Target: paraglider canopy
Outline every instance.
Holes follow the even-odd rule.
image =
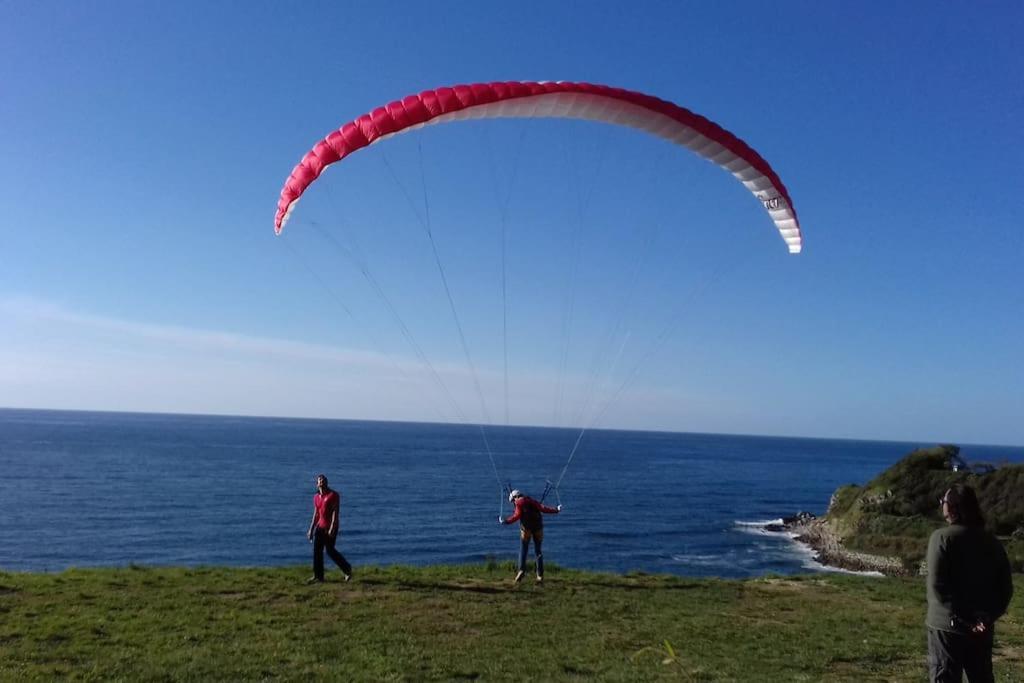
[[[495,82],[440,88],[409,96],[376,109],[346,124],[315,145],[296,166],[282,189],[275,217],[275,232],[280,233],[301,196],[328,166],[363,148],[395,135],[431,124],[478,118],[529,118],[536,117],[584,119],[637,128],[684,147],[731,173],[762,202],[791,253],[799,253],[802,248],[802,235],[795,209],[784,185],[769,164],[744,141],[715,123],[678,105],[641,93],[601,85],[567,82]]]

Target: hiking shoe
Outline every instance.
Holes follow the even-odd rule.
[[[543,584],[543,576],[539,575],[536,578],[536,583],[539,584]]]
[[[314,576],[306,580],[305,584],[310,585],[324,582],[324,580],[320,578]]]
[[[343,578],[344,582],[350,582],[352,578],[352,574],[347,573],[343,573]]]
[[[516,573],[514,580],[514,583],[518,583],[517,584],[521,582],[524,576],[525,572],[521,570]]]

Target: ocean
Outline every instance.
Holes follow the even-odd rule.
[[[475,563],[513,560],[518,548],[518,529],[497,524],[497,515],[511,513],[499,490],[499,480],[536,497],[560,474],[579,432],[569,429],[488,426],[485,430],[494,458],[493,468],[478,427],[358,421],[22,410],[0,409],[0,570],[59,571],[70,567],[144,565],[297,565],[309,562],[310,548],[305,536],[311,515],[315,476],[323,471],[342,496],[340,548],[353,565]],[[693,576],[743,577],[820,571],[811,554],[784,536],[765,533],[758,524],[803,510],[822,515],[838,485],[866,482],[920,444],[888,442],[599,430],[587,431],[559,489],[548,493],[547,503],[563,503],[563,513],[545,520],[545,560],[562,566],[614,572],[641,571]],[[1022,461],[1022,449],[961,445],[968,460]]]

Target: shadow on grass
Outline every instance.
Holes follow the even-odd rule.
[[[696,583],[680,583],[650,584],[610,581],[589,581],[584,585],[588,588],[593,587],[633,591],[638,590],[653,591],[676,590],[690,590],[699,589],[706,586]]]
[[[473,592],[483,594],[495,594],[513,592],[527,585],[533,585],[533,581],[516,584],[512,582],[511,577],[507,579],[495,579],[491,582],[483,582],[468,578],[466,582],[450,581],[418,581],[405,578],[389,577],[363,577],[357,582],[361,585],[394,588],[400,590],[420,591],[431,590],[458,592]],[[590,580],[583,584],[570,580],[561,582],[557,578],[545,581],[544,586],[559,588],[565,587],[575,590],[595,588],[599,589],[637,591],[684,591],[705,588],[703,584],[695,582],[642,583],[629,580]]]
[[[563,673],[573,677],[591,677],[597,674],[597,672],[585,667],[581,667],[571,664],[562,664],[561,667]]]
[[[465,584],[441,582],[420,582],[401,579],[383,579],[367,578],[360,581],[361,584],[373,585],[396,588],[400,590],[410,590],[414,591],[435,590],[458,592],[472,592],[486,594],[495,594],[508,592],[514,589],[514,585]]]

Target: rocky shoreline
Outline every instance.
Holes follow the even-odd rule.
[[[797,542],[807,545],[815,552],[815,559],[823,565],[851,571],[866,572],[878,572],[890,576],[905,576],[910,573],[900,559],[896,557],[882,556],[851,550],[844,547],[841,538],[833,532],[827,520],[806,512],[800,512],[795,515],[783,518],[781,524],[771,524],[764,526],[767,531],[787,533]]]

